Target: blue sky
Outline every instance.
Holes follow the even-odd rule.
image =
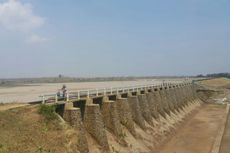
[[[84,77],[107,76],[128,76],[132,75],[136,76],[159,75],[194,75],[202,73],[226,72],[230,72],[230,4],[230,0],[163,0],[159,1],[151,0],[136,1],[134,0],[70,0],[66,1],[60,0],[0,0],[0,78],[13,77],[30,77],[55,76],[62,74],[68,76]]]

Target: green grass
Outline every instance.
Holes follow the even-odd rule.
[[[51,105],[41,104],[39,107],[39,113],[45,117],[48,121],[56,119],[57,117],[56,112],[55,114],[56,105]]]
[[[2,145],[1,143],[0,145],[0,153],[7,153],[8,152],[8,148],[7,147]]]

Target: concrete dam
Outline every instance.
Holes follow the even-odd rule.
[[[190,83],[178,83],[176,84],[167,84],[155,86],[148,86],[131,90],[119,90],[108,92],[104,92],[103,94],[97,93],[93,96],[86,95],[85,97],[68,98],[67,102],[59,103],[58,101],[56,111],[65,121],[68,125],[73,127],[73,129],[77,131],[77,137],[79,139],[69,143],[70,147],[73,144],[80,153],[99,152],[108,153],[117,152],[115,153],[124,152],[128,152],[128,150],[132,150],[134,152],[158,152],[157,150],[168,138],[180,124],[183,124],[184,119],[203,103],[199,98],[196,90],[198,85]]]

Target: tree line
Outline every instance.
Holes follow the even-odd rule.
[[[211,78],[215,77],[213,78],[222,77],[230,78],[230,73],[213,73],[211,74],[205,74],[207,75],[200,74],[196,76],[199,77],[213,77]]]

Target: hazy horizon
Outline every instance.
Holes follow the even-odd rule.
[[[0,66],[0,78],[27,78],[57,76],[61,74],[65,76],[80,77],[100,77],[123,76],[186,76],[224,72],[230,72],[230,8],[230,1],[226,0],[200,0],[184,1],[180,0],[172,1],[168,0],[160,1],[153,1],[149,0],[139,1],[108,1],[104,0],[98,1],[73,0],[67,1],[23,0],[0,0],[0,53],[1,57]]]
[[[166,76],[156,75],[154,76],[106,76],[102,77],[98,76],[90,77],[86,77],[70,76],[63,76],[63,78],[69,78],[84,79],[88,79],[103,78],[117,78],[122,77],[126,78],[130,77],[139,78],[146,78],[157,77],[155,78],[162,77],[180,77],[178,78],[183,77],[196,77],[196,75],[192,76],[186,75],[176,75],[174,76],[170,75]],[[13,77],[9,78],[11,77],[0,78],[0,80],[3,79],[33,79],[48,78],[58,78],[58,76],[39,76],[37,77]]]

